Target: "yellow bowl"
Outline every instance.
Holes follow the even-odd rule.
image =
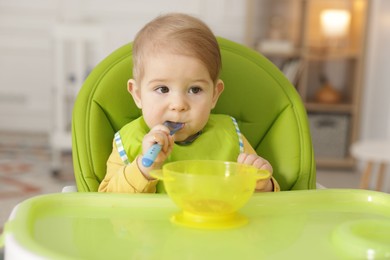
[[[173,216],[172,221],[178,224],[191,227],[206,228],[223,228],[239,226],[244,224],[248,221],[245,217],[237,213],[238,209],[244,206],[252,195],[255,189],[256,182],[261,179],[265,179],[270,177],[270,173],[264,170],[260,170],[252,166],[231,162],[203,160],[191,160],[187,161],[179,161],[165,164],[161,170],[152,171],[151,175],[159,179],[163,180],[166,192],[178,207],[183,211]]]

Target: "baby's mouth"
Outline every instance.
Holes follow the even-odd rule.
[[[164,125],[168,127],[170,131],[170,135],[172,135],[176,133],[178,131],[183,128],[185,124],[180,122],[165,121],[164,124]]]

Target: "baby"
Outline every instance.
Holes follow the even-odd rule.
[[[113,143],[113,150],[107,162],[107,173],[99,188],[99,192],[146,193],[161,192],[163,188],[150,174],[151,170],[161,168],[164,163],[180,160],[196,159],[234,161],[267,170],[272,173],[272,166],[263,158],[258,156],[247,140],[240,132],[236,120],[228,115],[210,114],[224,89],[224,83],[219,77],[221,66],[221,54],[216,38],[208,26],[198,19],[188,15],[175,13],[158,17],[147,24],[137,35],[133,44],[133,79],[128,80],[128,90],[132,96],[137,107],[142,110],[142,116],[126,125],[116,133]],[[271,178],[257,182],[256,191],[279,191],[279,185],[273,177]],[[152,165],[145,166],[142,162],[143,157],[156,142],[161,146],[161,150]],[[170,136],[170,129],[165,122],[181,126],[178,131]]]

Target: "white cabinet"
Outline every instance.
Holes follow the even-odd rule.
[[[27,131],[48,131],[50,127],[51,86],[51,76],[53,72],[51,49],[50,29],[52,25],[56,20],[57,8],[56,1],[47,0],[33,1],[11,1],[1,0],[0,5],[0,114],[0,129],[8,131],[22,130]]]
[[[52,31],[54,48],[53,101],[54,101],[52,127],[50,130],[50,146],[52,150],[52,171],[55,176],[61,170],[61,162],[60,158],[62,151],[71,151],[71,129],[72,109],[79,90],[88,74],[98,63],[103,58],[104,52],[105,33],[101,26],[85,24],[86,23],[74,23],[72,24],[58,24],[54,26]]]

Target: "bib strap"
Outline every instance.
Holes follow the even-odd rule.
[[[120,135],[119,130],[115,135],[114,139],[118,150],[118,152],[123,162],[127,165],[129,164],[129,161],[126,153],[123,146]]]
[[[243,153],[244,151],[244,147],[243,142],[242,135],[237,122],[235,118],[233,117],[230,118],[232,119],[234,126],[235,126],[239,141],[239,145],[240,153]]]

